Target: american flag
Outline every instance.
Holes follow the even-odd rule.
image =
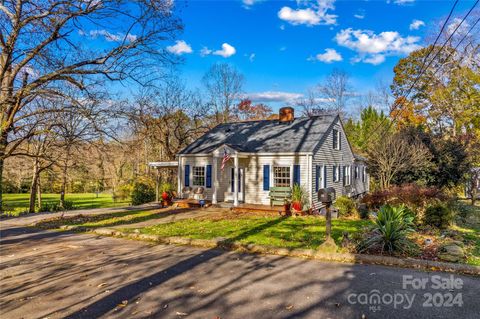
[[[221,166],[221,171],[223,171],[227,162],[228,162],[229,159],[230,161],[231,155],[227,152],[226,148],[224,148],[224,152]]]

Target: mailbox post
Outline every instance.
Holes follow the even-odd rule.
[[[323,189],[320,189],[318,192],[317,197],[318,195],[318,200],[324,204],[326,208],[326,241],[329,242],[331,241],[331,207],[332,203],[335,198],[335,189],[331,187]]]

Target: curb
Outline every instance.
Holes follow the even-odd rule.
[[[252,244],[245,244],[238,242],[232,242],[225,238],[205,239],[193,239],[182,237],[163,237],[156,235],[124,232],[108,228],[87,229],[83,227],[73,226],[65,226],[61,229],[76,231],[86,231],[94,233],[101,236],[109,236],[127,238],[137,240],[150,241],[162,244],[182,245],[186,245],[205,248],[214,248],[226,250],[232,250],[240,252],[260,254],[267,254],[312,259],[324,261],[337,262],[353,264],[368,264],[390,266],[436,271],[460,273],[477,276],[480,276],[480,267],[471,265],[407,258],[403,259],[395,257],[347,253],[326,253],[312,249],[295,249],[281,248]]]

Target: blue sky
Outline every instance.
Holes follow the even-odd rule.
[[[449,14],[453,1],[392,0],[388,1],[335,1],[329,0],[307,1],[284,1],[232,0],[226,1],[199,1],[177,2],[178,13],[185,26],[185,31],[177,37],[179,42],[170,43],[169,50],[181,56],[184,61],[178,68],[189,87],[201,87],[201,76],[207,71],[210,65],[216,62],[226,62],[234,65],[246,76],[244,91],[254,97],[264,97],[274,105],[288,104],[288,100],[302,93],[319,82],[335,67],[349,72],[355,91],[364,92],[374,88],[379,81],[390,82],[393,74],[393,68],[399,59],[424,44],[424,37]],[[472,5],[474,1],[459,1],[453,17],[459,17]]]

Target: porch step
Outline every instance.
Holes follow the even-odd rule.
[[[252,204],[240,204],[239,206],[230,208],[235,212],[242,213],[269,213],[277,215],[278,214],[282,215],[286,214],[286,212],[284,206],[275,206],[277,205],[272,206],[268,205]]]

